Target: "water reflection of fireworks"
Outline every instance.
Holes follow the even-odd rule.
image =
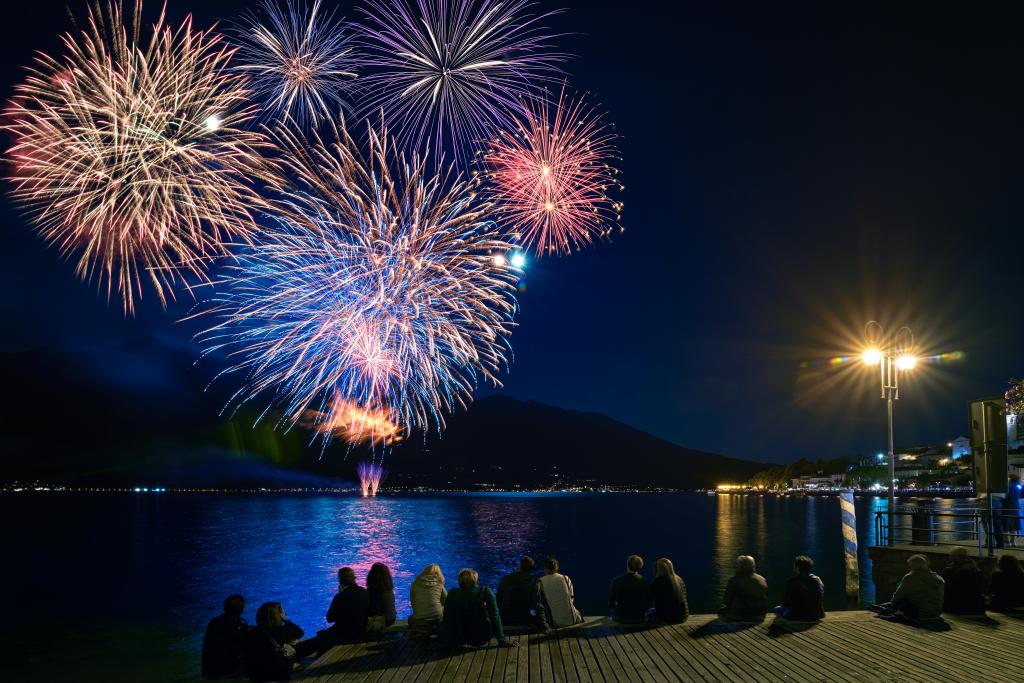
[[[360,479],[362,497],[376,496],[378,490],[381,482],[386,477],[386,473],[381,464],[368,462],[360,462],[357,467],[357,472]]]

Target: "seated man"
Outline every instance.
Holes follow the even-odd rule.
[[[241,616],[245,609],[245,601],[242,595],[232,594],[223,603],[223,613],[210,621],[204,636],[202,647],[201,669],[204,678],[211,679],[234,677],[243,671],[241,656],[248,627],[247,623]]]
[[[968,557],[966,548],[956,547],[950,553],[950,563],[942,570],[941,575],[945,583],[944,592],[943,611],[954,614],[985,614],[985,591],[987,582],[983,573],[974,561]]]
[[[643,567],[643,559],[637,555],[631,555],[626,561],[626,573],[614,579],[610,587],[609,606],[615,621],[623,623],[643,623],[650,599],[648,583],[640,573]]]
[[[823,600],[824,588],[822,580],[810,572],[813,567],[813,561],[809,556],[801,555],[795,558],[794,565],[795,574],[787,580],[781,604],[774,610],[778,615],[789,619],[809,621],[815,621],[824,618]]]
[[[355,641],[366,633],[370,598],[367,590],[357,585],[355,571],[349,567],[344,567],[338,570],[338,593],[333,597],[325,619],[333,625],[323,632],[325,644],[334,644]]]
[[[547,629],[542,597],[538,578],[532,574],[535,564],[534,560],[529,556],[522,558],[518,570],[502,578],[498,586],[496,599],[502,621],[505,626],[527,626],[543,631]]]
[[[944,588],[944,581],[939,575],[929,569],[928,560],[924,555],[916,554],[909,557],[907,561],[909,572],[902,578],[890,602],[885,606],[888,613],[883,612],[883,616],[892,617],[903,617],[912,622],[939,619],[943,608]]]
[[[759,621],[763,620],[768,610],[767,593],[767,583],[764,577],[755,572],[755,562],[753,557],[746,555],[737,557],[736,572],[729,580],[726,587],[723,606],[718,613],[724,620],[745,621]]]

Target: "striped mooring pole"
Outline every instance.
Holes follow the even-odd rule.
[[[846,572],[845,582],[848,607],[855,608],[859,607],[859,579],[858,546],[856,528],[856,516],[853,493],[852,489],[846,489],[841,492],[840,501]]]

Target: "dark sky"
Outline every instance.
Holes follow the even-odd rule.
[[[862,368],[799,364],[857,350],[862,325],[874,317],[890,328],[911,324],[922,352],[964,351],[965,359],[953,364],[928,363],[908,379],[896,415],[896,443],[945,441],[964,432],[966,400],[1001,393],[1009,377],[1023,375],[1021,287],[1022,145],[1022,17],[1005,8],[959,5],[957,13],[918,15],[860,3],[843,9],[831,3],[764,7],[763,3],[545,2],[543,8],[568,7],[553,28],[574,33],[561,41],[576,57],[568,66],[572,85],[596,95],[621,135],[626,233],[579,255],[530,262],[513,344],[516,357],[502,392],[564,407],[598,411],[686,446],[772,462],[884,449],[884,406]],[[187,298],[162,311],[155,296],[144,297],[135,319],[124,319],[120,305],[75,279],[71,266],[34,236],[25,218],[5,198],[0,205],[2,351],[43,347],[99,353],[145,335],[184,345],[196,328],[176,323],[190,307]],[[0,57],[5,98],[35,49],[54,51],[58,34],[69,27],[66,2],[35,1],[8,6]],[[199,25],[234,15],[247,3],[170,1],[174,21],[193,10]],[[82,17],[86,3],[72,2],[70,9]],[[136,380],[144,384],[152,374],[140,368]]]

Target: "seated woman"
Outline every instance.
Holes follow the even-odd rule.
[[[449,592],[445,600],[438,641],[440,647],[447,649],[463,645],[478,646],[486,645],[493,637],[501,647],[506,647],[510,645],[505,637],[494,594],[489,588],[478,586],[478,572],[469,568],[461,570],[458,576],[458,587]]]
[[[989,592],[991,600],[990,607],[993,611],[1011,611],[1024,609],[1024,572],[1019,561],[1011,555],[1002,555],[998,561],[998,567],[991,575]]]
[[[681,623],[687,619],[689,614],[686,590],[683,580],[675,573],[673,563],[667,558],[659,558],[655,566],[655,577],[650,588],[650,592],[654,605],[651,615],[651,620],[658,623],[676,624]]]
[[[369,631],[380,631],[393,624],[397,619],[392,576],[387,566],[381,563],[374,563],[367,574],[366,589],[369,595],[369,603],[367,613],[368,622],[367,627]]]
[[[573,585],[569,577],[559,573],[559,564],[557,559],[553,557],[544,558],[545,576],[540,578],[541,592],[544,601],[547,620],[549,628],[559,628],[575,624],[582,623],[583,619],[574,604],[574,590]]]
[[[427,565],[411,584],[410,589],[410,601],[412,609],[412,613],[408,620],[409,628],[416,633],[425,634],[436,634],[440,624],[447,593],[444,584],[444,577],[440,567],[437,563]]]
[[[277,602],[269,602],[261,605],[256,614],[256,627],[250,630],[246,637],[245,648],[245,657],[247,673],[252,681],[265,682],[287,679],[297,666],[297,660],[317,651],[318,644],[315,638],[304,641],[296,640],[294,645],[278,640],[278,635],[295,633],[285,625],[292,623],[286,621],[282,604]]]
[[[814,621],[824,618],[823,600],[824,588],[822,580],[810,572],[813,567],[813,561],[809,556],[801,555],[794,559],[794,575],[787,580],[781,604],[774,609],[775,613],[782,617],[795,620]]]

